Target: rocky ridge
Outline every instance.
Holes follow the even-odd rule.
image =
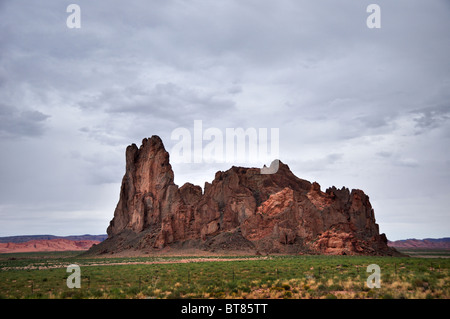
[[[385,234],[380,234],[369,198],[362,190],[339,189],[332,187],[322,191],[320,185],[296,177],[285,163],[279,162],[279,170],[274,174],[261,174],[259,168],[232,167],[226,171],[218,171],[211,183],[206,182],[204,188],[187,183],[180,187],[174,184],[174,174],[169,161],[169,156],[159,136],[143,139],[139,149],[134,143],[126,148],[126,170],[122,182],[119,201],[107,231],[108,239],[90,249],[89,254],[107,254],[123,252],[156,253],[170,253],[186,251],[198,251],[224,253],[263,254],[311,254],[390,255],[399,254],[396,250],[387,246],[387,240]]]
[[[393,241],[388,241],[388,244],[390,247],[406,249],[441,249],[450,250],[450,237],[444,238],[436,238],[414,239],[415,238],[410,239]]]
[[[32,240],[24,242],[17,243],[11,242],[4,243],[0,243],[0,253],[7,253],[30,252],[37,252],[60,251],[83,251],[87,250],[93,246],[100,243],[100,241],[88,240],[72,240],[56,238],[47,240],[45,239],[36,240]]]

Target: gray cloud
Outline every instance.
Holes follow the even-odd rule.
[[[234,108],[234,102],[229,99],[225,99],[218,97],[213,93],[206,92],[204,93],[194,89],[187,89],[173,83],[159,83],[147,90],[142,88],[128,87],[121,91],[115,91],[109,90],[102,92],[97,101],[90,101],[86,103],[98,106],[105,105],[105,111],[109,113],[121,113],[148,114],[160,118],[166,118],[177,119],[188,117],[192,119],[200,116],[207,117],[220,112],[226,113]]]
[[[416,124],[417,134],[423,133],[425,131],[437,128],[447,124],[450,119],[450,104],[441,104],[443,105],[433,107],[429,107],[416,110],[412,111],[413,114],[417,116],[414,120]]]
[[[0,136],[7,137],[36,137],[44,133],[45,127],[45,122],[50,116],[35,110],[26,110],[22,111],[6,105],[0,105]]]
[[[441,230],[433,232],[448,202],[443,196],[431,201],[421,185],[434,183],[442,194],[448,194],[449,151],[447,146],[450,135],[449,124],[450,43],[448,36],[450,7],[445,0],[423,2],[418,0],[378,1],[382,9],[382,29],[372,31],[366,27],[366,7],[372,1],[311,1],[307,0],[257,1],[78,1],[82,10],[82,29],[69,29],[65,26],[67,1],[10,1],[0,1],[0,147],[5,150],[0,167],[2,179],[0,206],[21,217],[13,223],[2,212],[0,233],[12,235],[32,229],[25,216],[42,216],[43,222],[67,228],[67,234],[74,233],[58,216],[44,213],[50,207],[71,217],[78,230],[89,223],[77,213],[98,225],[98,232],[104,232],[118,197],[120,179],[124,172],[124,151],[126,146],[154,134],[160,135],[169,151],[174,142],[170,140],[171,131],[180,126],[193,130],[193,120],[202,120],[204,127],[280,128],[280,156],[300,177],[319,181],[325,188],[332,185],[364,188],[374,202],[378,221],[390,238],[414,237],[414,232],[430,236],[449,236]],[[210,181],[217,169],[227,169],[226,165],[174,165],[177,183]],[[419,216],[421,210],[408,202],[431,207],[426,223],[419,217],[408,225],[390,216]],[[407,189],[405,197],[392,199],[391,194]],[[31,194],[23,204],[23,192]]]

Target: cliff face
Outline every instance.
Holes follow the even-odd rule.
[[[212,183],[206,183],[203,194],[200,187],[187,183],[181,187],[174,184],[174,175],[169,160],[169,156],[160,138],[155,136],[143,140],[139,149],[134,144],[126,148],[126,170],[122,183],[119,201],[107,231],[108,239],[91,249],[91,253],[113,253],[123,251],[158,252],[192,249],[217,252],[235,252],[268,254],[273,253],[351,254],[394,255],[396,251],[388,247],[386,236],[380,234],[368,196],[362,190],[354,190],[330,188],[323,192],[319,184],[300,179],[291,172],[288,166],[280,162],[278,171],[274,174],[261,174],[259,168],[233,167],[224,172],[217,172]]]

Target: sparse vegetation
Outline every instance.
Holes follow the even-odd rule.
[[[130,298],[292,298],[340,299],[345,298],[407,298],[432,299],[437,298],[448,299],[450,295],[450,283],[449,279],[450,259],[446,258],[437,259],[389,257],[341,256],[282,256],[238,258],[228,257],[192,257],[190,263],[188,257],[144,257],[122,258],[81,258],[75,253],[61,253],[5,254],[0,256],[0,298],[111,298],[115,299]],[[66,279],[70,274],[66,272],[66,267],[73,263],[79,264],[81,268],[81,289],[69,289],[66,285]],[[381,268],[381,288],[368,288],[366,282],[368,275],[366,269],[369,264],[378,264]]]

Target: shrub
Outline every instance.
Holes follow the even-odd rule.
[[[324,284],[320,284],[317,288],[319,291],[323,291],[327,290],[327,288]]]
[[[342,291],[345,289],[340,285],[336,284],[332,284],[334,285],[329,286],[329,290],[336,291]]]
[[[289,284],[283,284],[282,287],[284,290],[290,290],[291,288]]]
[[[418,278],[416,279],[414,279],[412,283],[413,287],[417,288],[421,288],[428,289],[429,284],[427,280],[426,279]]]

